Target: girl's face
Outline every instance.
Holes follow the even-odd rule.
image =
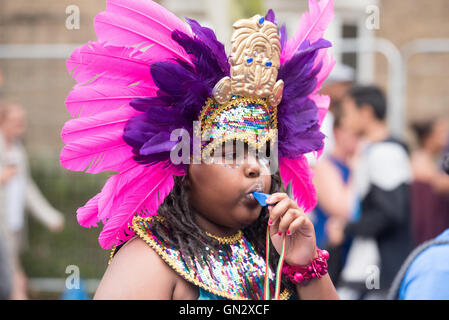
[[[216,225],[227,228],[236,229],[240,229],[253,223],[259,216],[261,212],[261,206],[252,196],[251,192],[256,191],[269,193],[271,185],[271,176],[265,159],[258,159],[256,155],[253,151],[249,151],[247,145],[245,144],[244,152],[239,153],[234,150],[227,151],[223,146],[221,154],[214,154],[212,163],[191,164],[189,168],[189,184],[190,200],[191,204],[202,217]]]

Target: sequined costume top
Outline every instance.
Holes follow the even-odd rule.
[[[156,229],[152,224],[152,218],[143,218],[135,216],[133,220],[133,229],[137,235],[147,243],[173,270],[187,281],[198,287],[200,291],[200,299],[220,299],[245,300],[263,300],[263,290],[265,270],[266,265],[262,252],[258,252],[242,232],[240,237],[231,243],[220,243],[218,254],[199,257],[183,255],[177,248],[171,247],[166,239],[170,236],[168,229],[164,227]],[[270,290],[274,296],[274,273],[269,268]],[[280,299],[288,299],[292,294],[285,288],[280,295]]]

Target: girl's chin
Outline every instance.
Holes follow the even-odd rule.
[[[246,208],[240,213],[235,217],[235,220],[239,222],[239,224],[243,226],[244,227],[246,227],[252,224],[259,218],[261,212],[261,208],[259,205],[259,208],[257,208],[250,210]]]

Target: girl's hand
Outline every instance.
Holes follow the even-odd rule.
[[[274,247],[280,255],[282,250],[283,234],[285,233],[287,238],[286,242],[285,261],[291,265],[300,265],[304,266],[310,264],[311,259],[316,258],[316,238],[313,224],[294,200],[290,199],[286,193],[274,193],[265,201],[269,204],[276,204],[268,207],[269,212],[270,236]]]

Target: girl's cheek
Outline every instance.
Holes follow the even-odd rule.
[[[259,161],[261,168],[261,174],[265,175],[269,175],[271,172],[270,167],[270,163],[269,159],[261,159]]]
[[[232,163],[234,164],[225,164],[221,165],[225,168],[232,169],[234,169],[232,170],[240,168],[241,165],[240,164],[236,164]]]

